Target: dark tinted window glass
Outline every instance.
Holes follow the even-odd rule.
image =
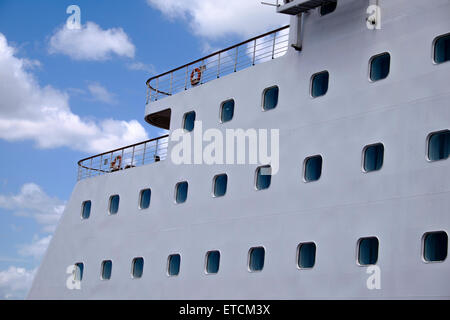
[[[441,37],[436,40],[435,45],[434,59],[436,63],[442,63],[450,60],[450,35],[446,35]]]
[[[214,196],[216,197],[220,197],[225,195],[227,190],[227,179],[228,179],[226,174],[222,174],[215,177],[214,182]]]
[[[450,131],[445,131],[441,132],[430,134],[429,142],[428,151],[428,156],[429,160],[434,161],[447,159],[449,155],[450,143]]]
[[[169,256],[168,267],[168,272],[169,276],[175,276],[179,274],[180,268],[181,256],[178,254],[173,255]]]
[[[384,152],[384,148],[383,144],[378,144],[369,146],[368,145],[365,149],[364,156],[364,170],[367,172],[373,171],[380,170],[383,164]]]
[[[183,203],[185,202],[187,198],[188,188],[188,183],[186,182],[180,182],[182,183],[178,183],[176,187],[176,202],[179,203]]]
[[[141,191],[140,203],[140,207],[141,209],[145,209],[149,208],[150,204],[151,196],[151,191],[150,189],[146,189]]]
[[[275,86],[276,87],[272,87],[265,90],[264,95],[263,109],[265,110],[269,110],[273,109],[277,106],[278,100],[279,88]]]
[[[313,156],[315,157],[308,158],[305,163],[305,174],[304,178],[306,182],[310,182],[318,180],[321,176],[322,168],[322,157],[320,156]]]
[[[371,59],[370,78],[372,81],[376,81],[387,78],[388,75],[390,70],[390,61],[391,59],[390,54],[386,53],[376,56]]]
[[[228,100],[223,103],[221,107],[221,121],[222,123],[230,121],[233,118],[234,114],[234,110],[235,104],[234,100]]]
[[[302,243],[304,244],[300,244],[299,248],[298,257],[298,267],[301,268],[313,268],[315,264],[316,250],[316,245],[313,243]]]
[[[133,278],[141,278],[143,274],[144,263],[144,259],[140,257],[134,259],[132,265],[132,274]]]
[[[359,241],[359,248],[358,261],[360,265],[373,265],[377,263],[378,257],[378,251],[379,243],[378,239],[374,237],[369,237],[371,238],[364,238]]]
[[[326,71],[313,75],[312,79],[312,83],[311,92],[312,97],[317,97],[322,96],[326,94],[328,90],[329,78],[329,73]]]
[[[447,258],[448,242],[448,235],[444,232],[432,232],[434,233],[429,233],[425,235],[424,242],[424,259],[430,262],[443,261]]]
[[[75,264],[74,275],[74,280],[78,281],[82,281],[83,277],[84,268],[84,264],[82,263],[77,263]]]
[[[260,271],[262,270],[264,266],[265,254],[265,249],[261,247],[257,247],[259,248],[254,248],[250,249],[249,256],[250,254],[249,261],[249,267],[250,271]]]
[[[117,214],[119,209],[119,203],[120,199],[119,195],[115,195],[110,198],[110,202],[109,211],[111,215]]]
[[[211,274],[213,274],[218,273],[220,264],[220,252],[218,251],[211,251],[207,253],[206,269],[206,273]]]
[[[90,217],[91,207],[91,201],[86,201],[83,203],[82,210],[82,219],[88,219]]]
[[[256,189],[258,190],[268,189],[271,183],[271,167],[269,166],[262,166],[264,167],[259,167],[256,172]]]
[[[321,16],[331,13],[336,10],[337,5],[337,1],[331,1],[321,6],[320,11]]]
[[[189,112],[184,115],[183,127],[187,132],[193,131],[195,122],[196,115],[194,111],[190,112]]]
[[[111,278],[112,270],[112,261],[108,260],[104,261],[103,260],[102,267],[102,279],[104,280],[108,280]]]

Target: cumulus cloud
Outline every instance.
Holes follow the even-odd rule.
[[[25,257],[32,257],[36,259],[41,259],[44,255],[47,249],[52,238],[52,235],[48,235],[43,237],[42,238],[36,235],[35,236],[30,244],[22,245],[19,251],[19,254]]]
[[[117,101],[114,94],[108,91],[105,87],[100,84],[96,82],[88,85],[88,89],[94,101],[97,101],[102,102],[108,104],[115,104],[118,102]]]
[[[33,183],[28,183],[23,185],[18,193],[8,195],[0,194],[0,208],[10,211],[19,216],[23,216],[35,219],[43,228],[44,235],[35,235],[30,243],[18,246],[18,254],[23,257],[31,257],[38,263],[44,255],[52,238],[53,233],[65,207],[65,202],[55,197],[51,197],[44,192],[41,187]],[[8,270],[0,271],[0,299],[24,299],[32,283],[35,274],[35,270],[28,270],[15,266],[11,266]],[[24,262],[18,259],[6,258],[0,260],[13,263]]]
[[[0,299],[23,299],[26,295],[32,284],[32,282],[36,272],[36,269],[31,270],[27,270],[24,268],[20,268],[12,266],[8,269],[0,272]]]
[[[63,54],[68,56],[75,60],[92,60],[96,61],[109,59],[114,55],[131,58],[134,58],[136,48],[122,28],[115,28],[104,30],[96,24],[92,22],[88,22],[80,27],[82,29],[69,29],[64,25],[54,33],[50,39],[49,52]]]
[[[39,224],[43,226],[43,231],[48,232],[53,232],[65,208],[65,202],[57,198],[48,196],[39,185],[32,183],[27,183],[22,186],[20,191],[18,194],[8,195],[4,195],[0,194],[0,208],[12,211],[17,215],[31,217],[35,219]]]
[[[120,121],[109,119],[98,121],[82,119],[71,111],[69,104],[69,95],[50,86],[41,87],[30,70],[26,68],[26,61],[15,56],[15,49],[7,44],[7,39],[0,32],[0,97],[0,138],[9,141],[32,140],[36,142],[37,147],[42,148],[68,147],[77,150],[94,153],[102,152],[122,146],[131,144],[147,139],[147,134],[143,126],[137,120],[125,121]]]
[[[237,35],[243,37],[248,37],[289,23],[289,19],[286,15],[278,14],[273,6],[269,6],[261,5],[260,1],[255,0],[251,1],[247,0],[194,0],[190,1],[182,0],[146,0],[149,5],[159,10],[170,19],[181,18],[188,22],[193,32],[200,36],[211,39],[228,35]]]
[[[151,74],[154,73],[155,73],[155,67],[152,65],[145,64],[141,62],[132,62],[134,63],[129,63],[127,66],[129,70],[138,71],[143,71]]]

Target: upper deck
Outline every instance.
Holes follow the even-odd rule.
[[[147,104],[175,94],[201,85],[211,81],[261,63],[283,56],[288,49],[289,37],[289,25],[282,27],[247,40],[222,50],[218,51],[182,66],[156,76],[150,78],[147,82]]]
[[[203,84],[261,63],[283,56],[288,51],[289,25],[287,25],[263,34],[214,53],[159,75],[150,78],[147,82],[147,104]],[[80,180],[135,167],[161,161],[167,157],[168,135],[149,140],[113,150],[83,159],[78,162],[78,180]],[[166,115],[160,111],[150,123],[164,128],[164,125],[158,125]]]

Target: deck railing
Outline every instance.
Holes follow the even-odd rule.
[[[288,49],[289,35],[289,25],[283,27],[245,41],[197,60],[185,65],[151,78],[147,82],[147,104],[152,101],[156,101],[163,98],[202,84],[260,63],[277,58],[285,54]]]
[[[122,148],[103,153],[98,155],[81,160],[78,163],[78,181],[84,179],[109,173],[120,171],[164,160],[167,156],[168,143],[169,135],[164,136],[149,140]]]

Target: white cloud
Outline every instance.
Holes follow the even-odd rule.
[[[101,29],[98,25],[92,22],[88,22],[80,28],[82,29],[68,29],[65,24],[59,29],[55,33],[50,39],[49,53],[60,53],[68,56],[75,60],[93,60],[97,61],[110,59],[113,54],[124,57],[134,58],[135,52],[135,47],[127,35],[122,28],[114,28],[105,30]]]
[[[19,254],[26,257],[30,256],[36,259],[41,259],[44,255],[52,238],[52,235],[48,235],[41,238],[37,235],[33,238],[32,243],[26,245],[22,245],[19,251]]]
[[[130,63],[127,65],[128,69],[135,71],[143,71],[151,74],[155,73],[155,69],[153,65],[143,64],[145,63],[139,62],[132,62],[134,63]]]
[[[36,269],[32,270],[27,270],[24,268],[20,268],[12,266],[7,270],[0,272],[0,299],[24,299],[32,284],[32,282],[36,272]]]
[[[41,187],[33,183],[28,183],[23,185],[19,193],[14,195],[4,195],[0,194],[0,208],[12,211],[17,215],[31,217],[35,219],[39,224],[43,226],[43,231],[48,232],[53,232],[65,208],[65,202],[57,198],[48,196],[42,189]]]
[[[193,32],[200,36],[211,39],[228,35],[237,35],[243,37],[249,37],[289,23],[289,16],[276,13],[276,9],[272,6],[262,5],[259,0],[193,0],[189,1],[183,0],[146,0],[149,5],[159,10],[170,19],[183,18],[188,22]]]
[[[137,120],[125,121],[120,121],[109,119],[100,121],[84,120],[72,112],[69,105],[69,95],[50,86],[41,87],[31,72],[26,69],[26,60],[16,57],[14,48],[8,45],[7,40],[4,35],[0,33],[0,138],[9,141],[34,140],[39,148],[68,147],[77,150],[94,153],[102,152],[122,146],[131,144],[147,139],[147,134],[143,126]]]
[[[94,101],[97,101],[102,102],[108,104],[116,104],[117,102],[115,95],[107,90],[105,87],[100,84],[95,82],[88,85],[88,89]]]
[[[11,195],[4,195],[0,194],[0,208],[14,212],[16,215],[34,218],[39,224],[43,226],[43,231],[48,234],[42,236],[36,235],[32,239],[31,243],[19,246],[18,255],[25,257],[33,257],[38,263],[44,255],[52,238],[53,233],[65,207],[65,203],[57,198],[48,196],[41,187],[33,183],[28,183],[23,185],[19,193]],[[28,291],[31,286],[36,270],[28,270],[14,266],[11,266],[8,270],[0,271],[0,299],[21,299],[25,298]],[[1,258],[0,261],[17,263],[22,261],[16,258]]]

